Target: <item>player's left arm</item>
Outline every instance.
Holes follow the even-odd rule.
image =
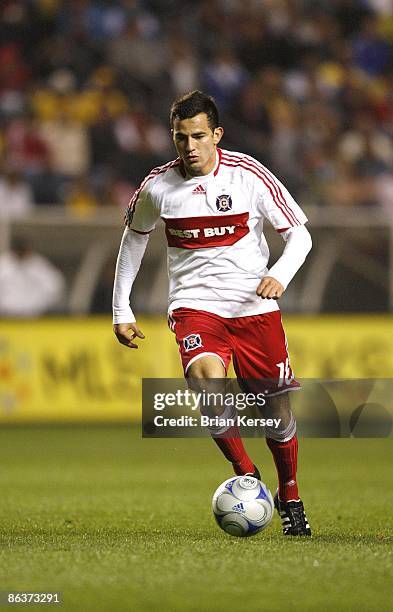
[[[310,234],[304,225],[297,225],[281,233],[282,236],[286,243],[283,253],[276,263],[270,269],[267,275],[262,279],[257,288],[256,293],[263,298],[278,299],[282,296],[289,283],[303,264],[312,246],[312,240]]]
[[[303,263],[312,246],[312,242],[310,234],[304,225],[308,220],[305,214],[279,179],[266,168],[259,164],[261,180],[255,179],[256,183],[254,192],[257,198],[257,208],[260,214],[271,222],[273,226],[282,236],[286,244],[281,256],[264,277],[259,284],[256,293],[263,298],[279,299]]]

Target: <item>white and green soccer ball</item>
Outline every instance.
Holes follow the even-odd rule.
[[[221,484],[214,493],[212,501],[213,514],[220,528],[232,536],[245,537],[254,535],[267,527],[271,522],[274,512],[274,504],[272,496],[265,484],[256,478],[247,475],[230,478]]]

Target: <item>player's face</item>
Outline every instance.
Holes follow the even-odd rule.
[[[182,120],[178,119],[174,121],[172,132],[173,140],[179,156],[183,161],[187,173],[193,176],[205,175],[212,171],[216,162],[216,146],[221,139],[223,132],[223,128],[219,127],[213,130],[209,125],[206,113],[200,113],[191,118]]]

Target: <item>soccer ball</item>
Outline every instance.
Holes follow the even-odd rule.
[[[240,537],[252,536],[264,529],[270,524],[274,511],[274,502],[270,492],[264,483],[251,476],[239,476],[228,479],[219,486],[213,495],[212,504],[213,514],[220,528],[230,535]]]

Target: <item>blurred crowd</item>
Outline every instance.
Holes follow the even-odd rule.
[[[168,124],[168,111],[172,98],[198,87],[214,96],[220,108],[225,129],[224,147],[251,153],[280,176],[301,205],[374,206],[393,208],[393,12],[390,0],[5,0],[0,5],[0,215],[22,216],[40,204],[66,206],[77,215],[89,215],[102,206],[114,206],[122,210],[141,179],[152,167],[175,157]]]

